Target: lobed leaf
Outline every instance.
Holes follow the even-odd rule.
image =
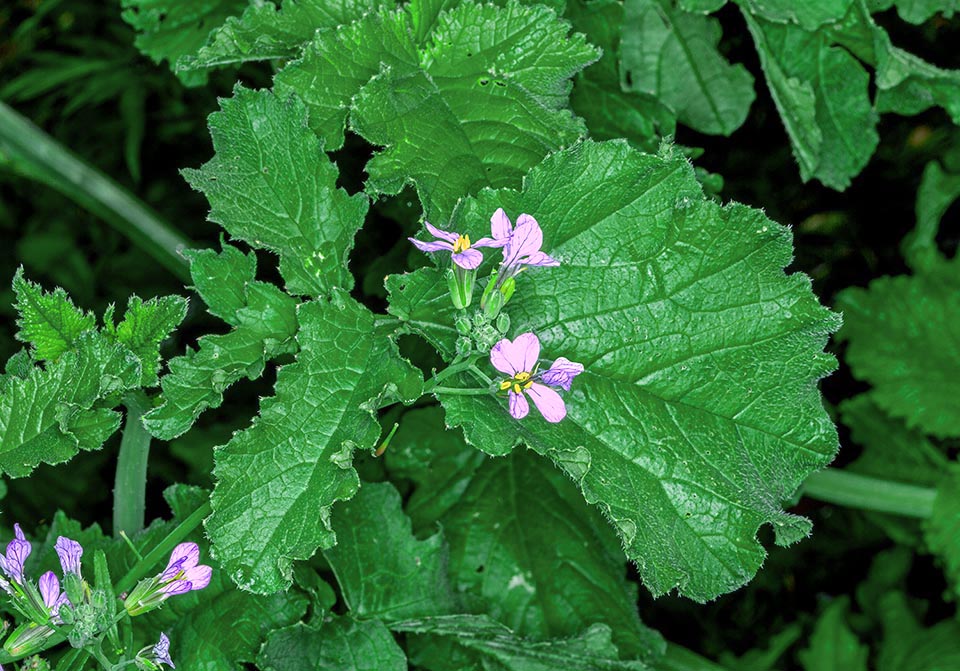
[[[513,218],[525,211],[541,222],[548,251],[562,266],[521,275],[510,311],[514,333],[533,331],[541,338],[544,357],[566,356],[587,366],[567,398],[568,416],[561,424],[551,425],[534,416],[518,423],[507,414],[505,401],[491,397],[440,396],[450,424],[463,426],[467,440],[490,454],[506,454],[520,441],[555,461],[578,483],[588,501],[597,504],[618,530],[629,558],[636,562],[643,581],[655,595],[674,588],[693,599],[706,600],[741,586],[755,573],[765,555],[755,536],[760,524],[772,523],[780,545],[797,541],[809,531],[809,523],[780,509],[808,474],[831,461],[837,446],[836,432],[823,409],[815,383],[836,365],[822,350],[827,334],[839,327],[839,318],[818,304],[805,275],[782,273],[791,256],[791,234],[755,210],[735,204],[723,207],[704,199],[690,166],[683,158],[647,156],[620,142],[587,142],[549,157],[526,177],[522,191],[486,191],[463,204],[454,223],[483,221],[500,206]],[[439,296],[443,290],[435,271],[404,277],[406,294]],[[429,339],[452,328],[449,312],[436,314],[437,328],[407,321],[405,326]]]
[[[145,302],[136,296],[131,296],[128,301],[127,309],[122,321],[118,324],[113,323],[113,310],[111,305],[105,318],[104,333],[112,339],[126,346],[137,356],[141,363],[141,387],[157,386],[160,363],[160,345],[182,321],[186,315],[188,304],[187,300],[178,296],[170,296],[154,298]]]
[[[96,330],[96,319],[92,312],[85,312],[75,306],[65,291],[59,287],[51,292],[44,292],[41,286],[25,279],[22,266],[16,272],[13,282],[13,288],[16,295],[15,309],[19,312],[17,339],[31,346],[31,353],[34,359],[44,361],[54,361],[67,351],[72,350],[77,339],[84,332]]]
[[[622,63],[621,67],[622,85],[625,90],[646,93],[663,102],[675,113],[679,121],[703,133],[729,135],[743,124],[754,99],[753,79],[743,65],[730,65],[717,49],[722,29],[717,20],[685,12],[674,7],[669,0],[626,0],[621,43]]]
[[[319,546],[330,547],[336,539],[329,521],[331,504],[353,496],[360,482],[351,465],[353,451],[372,447],[381,432],[374,412],[385,399],[409,402],[419,397],[423,377],[398,355],[390,339],[374,336],[373,315],[341,291],[334,291],[331,297],[299,306],[297,339],[300,349],[296,363],[280,368],[274,397],[262,400],[260,417],[215,452],[217,482],[212,498],[213,514],[205,524],[218,560],[242,588],[259,593],[271,593],[290,586],[292,560],[309,558]]]
[[[805,671],[867,671],[867,665],[869,650],[850,629],[846,622],[846,616],[849,606],[849,598],[840,598],[830,602],[819,616],[810,639],[808,647],[798,652],[798,657]]]
[[[319,627],[314,627],[301,623],[272,632],[258,656],[258,667],[264,671],[312,671],[316,669],[336,669],[340,671],[404,671],[408,669],[406,656],[384,624],[377,620],[357,621],[347,617],[336,617]]]
[[[924,522],[924,533],[927,546],[939,559],[952,590],[954,599],[960,598],[960,470],[954,463],[939,482],[931,516]]]
[[[221,111],[210,115],[210,129],[216,154],[200,170],[183,170],[189,184],[206,195],[211,205],[210,220],[222,226],[230,235],[255,247],[271,251],[280,255],[280,269],[290,293],[314,296],[323,294],[333,287],[351,288],[354,280],[347,267],[347,259],[356,233],[362,225],[368,206],[366,198],[360,194],[350,195],[335,186],[339,172],[323,151],[322,145],[306,126],[306,108],[296,97],[281,98],[269,91],[255,91],[236,86],[233,98],[221,100]]]

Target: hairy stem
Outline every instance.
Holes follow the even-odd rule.
[[[838,469],[829,468],[809,476],[803,486],[803,494],[812,498],[839,505],[918,518],[928,518],[931,514],[936,493],[935,489],[883,480]]]
[[[181,250],[191,245],[190,241],[164,220],[148,206],[104,174],[86,163],[57,141],[4,103],[0,101],[0,167],[6,167],[23,176],[48,185],[104,220],[130,239],[185,283],[190,281],[187,260],[180,254]]]
[[[145,502],[147,470],[151,437],[144,427],[141,420],[143,415],[151,406],[150,401],[144,393],[138,390],[130,393],[123,399],[127,411],[117,465],[114,493],[113,532],[116,537],[123,533],[133,535],[144,528],[145,516]]]

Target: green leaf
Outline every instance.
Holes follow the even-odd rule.
[[[560,669],[575,669],[579,671],[644,671],[650,668],[639,661],[621,661],[616,646],[612,643],[610,628],[596,623],[575,638],[537,642],[519,637],[506,627],[483,615],[452,615],[411,620],[394,624],[391,629],[406,632],[411,643],[411,662],[430,671],[450,671],[468,668],[489,671],[556,671]],[[455,653],[459,647],[469,654],[466,659],[475,660],[474,666],[451,665],[451,652]]]
[[[408,667],[406,657],[384,624],[375,620],[360,622],[347,617],[336,617],[317,628],[301,623],[271,633],[258,658],[258,667],[264,671],[313,671],[317,669],[336,669],[340,671],[406,671]]]
[[[352,615],[361,618],[378,618],[390,624],[401,619],[456,612],[456,602],[447,577],[447,550],[440,532],[422,541],[412,535],[410,519],[403,513],[400,497],[395,488],[387,483],[365,483],[353,499],[339,504],[333,510],[332,526],[337,535],[337,545],[324,551],[343,593],[344,600]]]
[[[876,664],[877,671],[939,671],[960,667],[960,625],[954,620],[944,620],[929,628],[922,628],[909,608],[905,594],[899,592],[886,594],[881,600],[883,619],[883,634]]]
[[[804,182],[814,178],[837,190],[844,190],[868,162],[880,139],[876,130],[877,118],[870,100],[868,88],[869,74],[847,50],[831,45],[825,33],[809,32],[790,26],[782,26],[757,19],[744,12],[745,17],[758,51],[770,91],[791,141],[791,146]]]
[[[186,315],[188,304],[187,300],[178,296],[168,296],[151,299],[145,302],[133,295],[129,300],[126,312],[122,321],[118,325],[113,323],[112,305],[105,319],[104,333],[112,339],[128,347],[141,361],[141,386],[147,387],[156,386],[158,382],[157,377],[160,365],[160,345],[181,322]]]
[[[904,257],[914,270],[921,270],[935,264],[941,255],[937,246],[936,238],[942,218],[950,207],[960,196],[960,175],[946,173],[939,163],[931,161],[925,167],[918,192],[916,204],[916,227],[904,239],[901,247]]]
[[[707,14],[717,11],[725,5],[727,0],[678,0],[678,7],[682,10],[688,12]]]
[[[122,0],[123,19],[138,32],[134,45],[156,63],[167,61],[173,67],[181,56],[194,54],[205,44],[212,30],[222,25],[227,18],[240,13],[247,4],[247,0]],[[199,85],[205,81],[205,76],[193,74],[179,74],[185,85]]]
[[[221,111],[210,115],[210,128],[216,155],[199,170],[184,170],[184,175],[193,187],[203,192],[211,203],[210,221],[220,224],[230,235],[255,247],[271,251],[280,255],[280,269],[290,293],[317,296],[335,287],[351,288],[354,282],[346,264],[355,234],[362,225],[369,204],[362,194],[350,195],[336,187],[337,169],[324,153],[322,145],[306,126],[306,109],[296,97],[281,99],[269,91],[255,91],[236,86],[233,98],[221,100]]]
[[[351,464],[353,451],[372,448],[381,432],[374,413],[382,402],[396,400],[411,401],[419,397],[423,379],[419,372],[398,356],[395,345],[388,338],[374,336],[373,315],[344,293],[335,290],[330,301],[320,300],[301,305],[298,314],[300,329],[296,337],[300,347],[297,362],[279,369],[275,396],[261,401],[261,414],[248,429],[237,433],[230,442],[215,451],[217,484],[212,498],[213,514],[206,527],[218,558],[230,575],[242,588],[264,594],[286,588],[291,583],[291,561],[310,557],[319,546],[330,547],[336,540],[329,524],[329,508],[335,501],[352,497],[360,482]]]
[[[599,512],[583,502],[573,481],[533,453],[523,449],[501,459],[489,460],[480,468],[461,497],[458,505],[443,518],[442,526],[451,548],[450,567],[457,591],[477,595],[487,607],[482,610],[520,635],[538,640],[573,636],[595,623],[609,624],[615,645],[626,658],[651,658],[663,652],[664,644],[660,636],[643,626],[638,616],[636,588],[627,582],[623,554],[617,537]]]
[[[931,517],[925,521],[925,539],[930,551],[939,557],[945,574],[952,587],[954,598],[960,598],[960,470],[954,465],[940,481]]]
[[[23,477],[41,462],[56,464],[70,459],[81,449],[97,449],[119,425],[119,415],[107,408],[94,408],[96,403],[108,397],[139,386],[141,375],[140,362],[126,347],[109,342],[99,334],[89,332],[78,335],[74,343],[74,349],[63,353],[56,362],[48,363],[45,368],[34,367],[26,378],[10,378],[0,400],[0,469],[12,477]]]
[[[960,343],[950,335],[960,330],[960,260],[947,261],[942,259],[920,274],[877,278],[866,289],[850,287],[837,296],[837,307],[845,314],[845,325],[837,337],[848,342],[846,359],[856,377],[873,385],[872,398],[886,413],[906,421],[907,428],[916,429],[941,437],[960,436],[960,417],[957,413],[955,400],[960,394]]]
[[[862,644],[846,623],[846,615],[849,605],[848,598],[840,598],[831,602],[823,611],[818,618],[809,642],[809,646],[798,653],[798,658],[806,671],[866,671],[869,651],[866,645]]]
[[[579,2],[568,2],[566,16],[572,23],[574,30],[585,33],[593,44],[601,48],[603,52],[600,60],[576,75],[570,101],[573,111],[585,120],[591,137],[598,140],[624,138],[640,148],[652,152],[659,148],[660,138],[676,133],[676,120],[673,112],[655,96],[640,92],[622,90],[620,80],[620,27],[623,22],[624,9],[621,0],[599,0],[587,3]]]
[[[339,30],[322,32],[305,48],[303,57],[281,70],[275,78],[274,89],[279,97],[295,94],[305,102],[309,111],[309,125],[323,139],[325,150],[332,151],[341,148],[344,141],[344,129],[352,98],[382,67],[416,68],[419,62],[417,47],[413,41],[411,19],[405,11],[371,13]]]
[[[797,2],[793,0],[737,0],[738,4],[745,10],[764,20],[779,23],[789,23],[796,24],[807,31],[812,31],[824,24],[831,23],[843,19],[854,0],[816,0],[805,2]]]
[[[524,172],[550,151],[579,139],[586,130],[567,108],[571,77],[600,55],[579,35],[568,37],[569,26],[546,7],[508,2],[505,7],[467,2],[438,15],[426,43],[419,50],[413,39],[413,19],[404,10],[368,16],[341,31],[319,34],[302,58],[277,76],[277,92],[295,91],[309,105],[313,128],[325,138],[330,149],[340,147],[346,111],[352,100],[351,127],[369,141],[387,148],[368,163],[368,190],[397,194],[409,181],[415,183],[428,218],[446,218],[459,197],[485,186],[517,186]]]
[[[743,124],[755,96],[752,77],[743,65],[730,65],[717,49],[721,34],[720,24],[717,20],[675,9],[668,0],[626,0],[621,44],[622,62],[621,72],[623,89],[649,94],[662,101],[674,111],[679,121],[703,133],[729,135]]]
[[[587,366],[567,398],[568,418],[555,426],[533,416],[517,423],[507,412],[505,400],[491,397],[441,396],[449,424],[463,426],[467,440],[490,454],[504,454],[521,442],[554,460],[576,480],[588,501],[597,504],[619,531],[628,557],[636,562],[643,581],[655,595],[676,588],[691,599],[706,600],[741,586],[755,573],[765,555],[755,536],[759,525],[771,523],[781,545],[796,541],[809,531],[809,523],[780,509],[808,474],[830,462],[837,448],[836,432],[824,410],[815,382],[834,368],[835,360],[822,352],[827,334],[839,326],[839,318],[818,304],[805,275],[783,273],[792,256],[791,234],[755,210],[734,203],[724,207],[704,198],[690,166],[682,157],[644,155],[621,142],[585,143],[551,156],[526,177],[523,191],[487,191],[465,202],[451,226],[485,220],[501,205],[512,218],[526,211],[543,226],[546,251],[561,261],[560,267],[523,273],[509,309],[515,335],[529,330],[539,335],[545,360],[564,355]],[[435,273],[407,277],[407,294],[428,293],[413,282],[433,283],[435,295],[444,290]],[[406,321],[406,327],[430,338],[439,331]],[[440,312],[436,319],[449,330],[453,324]]]
[[[313,38],[317,31],[334,29],[358,19],[366,13],[394,6],[394,0],[283,0],[281,7],[271,1],[250,4],[239,17],[231,17],[211,34],[208,43],[197,51],[196,56],[186,55],[177,62],[177,71],[198,70],[257,61],[292,58],[297,55],[302,47]]]
[[[225,335],[208,335],[200,338],[198,351],[187,349],[186,355],[168,361],[169,373],[161,379],[163,404],[144,415],[143,424],[154,437],[170,440],[186,432],[205,409],[219,407],[223,400],[223,392],[231,385],[244,377],[255,379],[261,375],[267,360],[295,350],[294,336],[297,330],[296,301],[271,284],[255,281],[255,258],[225,244],[220,254],[210,250],[194,253],[191,268],[194,285],[213,313],[236,327]]]
[[[896,0],[895,4],[899,15],[905,21],[916,24],[920,24],[940,13],[944,19],[951,19],[954,13],[960,10],[960,1],[956,0]]]
[[[13,288],[17,297],[15,307],[19,314],[17,340],[31,345],[31,354],[35,359],[45,361],[54,361],[64,353],[74,348],[74,344],[81,333],[96,330],[96,319],[92,312],[84,312],[75,306],[70,298],[62,288],[58,288],[51,292],[44,292],[40,286],[25,279],[22,267],[14,275]]]
[[[404,508],[411,520],[415,531],[427,530],[461,499],[476,470],[485,459],[485,455],[466,444],[459,432],[441,430],[444,425],[443,412],[438,406],[413,409],[403,414],[398,429],[385,454],[387,468],[393,477],[410,479],[417,485],[413,493],[406,501]]]

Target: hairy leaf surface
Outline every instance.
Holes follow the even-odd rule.
[[[674,588],[695,599],[706,600],[742,585],[756,572],[765,553],[754,537],[760,524],[771,523],[782,545],[805,536],[810,523],[782,511],[781,506],[808,474],[830,462],[837,447],[836,432],[823,409],[815,382],[834,368],[834,359],[821,352],[828,333],[836,329],[840,320],[817,303],[806,276],[783,274],[791,255],[791,234],[755,210],[735,204],[723,207],[704,199],[689,164],[681,158],[644,155],[619,142],[587,143],[553,155],[526,177],[523,191],[486,191],[466,202],[453,224],[469,231],[501,205],[513,218],[524,211],[536,217],[544,229],[545,250],[560,260],[560,268],[534,270],[521,276],[510,309],[514,334],[533,330],[542,341],[544,359],[566,356],[587,366],[567,397],[568,417],[554,426],[532,416],[519,423],[508,415],[504,399],[442,395],[449,423],[463,426],[467,440],[491,454],[506,454],[520,441],[554,460],[576,480],[588,501],[597,504],[619,531],[627,553],[654,595]],[[444,291],[438,277],[422,271],[402,279],[405,295],[439,295]],[[443,340],[453,325],[442,312],[435,317],[443,328],[406,324],[449,352]]]
[[[960,598],[960,469],[954,463],[938,484],[936,497],[930,518],[925,521],[925,538],[930,551],[937,555],[951,587],[955,598]]]
[[[185,318],[188,304],[186,300],[178,296],[159,297],[145,301],[133,295],[129,300],[123,319],[116,325],[113,320],[113,305],[108,310],[104,319],[104,333],[110,338],[128,347],[140,360],[142,369],[140,384],[145,387],[157,386],[160,363],[160,345]]]
[[[349,617],[336,617],[316,627],[301,623],[272,632],[258,657],[258,667],[264,671],[313,671],[317,669],[335,669],[339,671],[407,671],[408,667],[405,654],[384,624],[377,620],[357,621]]]
[[[34,359],[44,361],[54,361],[63,353],[72,349],[77,338],[82,333],[96,329],[96,317],[90,312],[85,312],[75,306],[70,298],[62,288],[57,288],[51,292],[46,292],[37,284],[25,279],[22,268],[19,268],[14,278],[13,287],[16,297],[15,308],[19,315],[16,339],[31,345],[31,353]]]
[[[329,522],[330,507],[335,501],[352,497],[360,482],[351,464],[354,450],[372,448],[381,431],[374,412],[382,401],[408,401],[418,398],[423,377],[400,357],[389,338],[375,336],[372,314],[338,289],[330,298],[306,303],[298,309],[300,351],[295,363],[279,369],[274,397],[262,400],[261,412],[250,427],[216,450],[216,486],[211,500],[214,512],[206,526],[218,560],[241,587],[259,593],[275,592],[291,585],[291,560],[309,558],[319,546],[330,547],[336,540]]]

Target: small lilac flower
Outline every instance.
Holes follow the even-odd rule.
[[[165,633],[161,633],[159,640],[152,648],[152,653],[153,657],[156,662],[166,664],[175,669],[176,668],[169,654],[170,641]]]
[[[572,381],[576,376],[583,372],[584,368],[582,364],[570,361],[564,357],[560,357],[554,361],[549,369],[541,374],[540,378],[546,384],[552,386],[560,387],[566,391],[570,390]]]
[[[162,591],[167,595],[181,594],[193,590],[203,589],[209,584],[212,574],[212,567],[204,565],[199,565],[199,549],[196,543],[189,542],[180,544],[174,548],[166,569],[158,578]]]
[[[8,543],[5,555],[0,553],[0,568],[11,580],[22,585],[23,577],[24,562],[30,554],[32,549],[30,542],[26,540],[19,523],[14,525],[15,538]]]
[[[54,547],[59,558],[64,575],[71,573],[81,576],[81,558],[83,554],[83,549],[80,543],[65,537],[59,536]]]
[[[546,420],[552,423],[560,422],[566,415],[566,409],[562,397],[548,385],[553,384],[569,390],[569,383],[584,367],[563,358],[557,360],[548,372],[553,372],[551,376],[552,383],[537,372],[541,346],[539,340],[535,334],[529,332],[520,335],[512,342],[508,339],[501,339],[491,350],[491,363],[500,372],[511,377],[500,383],[500,389],[508,392],[510,414],[517,419],[523,419],[529,412],[528,395]]]
[[[505,239],[506,243],[503,248],[503,261],[501,274],[514,275],[525,266],[557,266],[561,264],[557,261],[542,251],[543,235],[542,230],[535,218],[528,214],[521,214],[517,219],[516,228],[512,227],[510,221],[501,207],[494,214],[491,220],[491,226],[494,237],[498,239]]]
[[[48,571],[41,576],[38,582],[39,589],[44,605],[49,613],[52,620],[56,623],[60,623],[59,613],[60,607],[69,602],[66,593],[61,593],[59,580],[52,571]]]
[[[453,263],[466,270],[474,270],[482,263],[483,255],[475,248],[482,247],[501,247],[507,243],[506,239],[500,240],[485,237],[471,243],[469,236],[454,232],[443,231],[433,226],[428,222],[424,222],[425,227],[438,240],[427,242],[412,238],[408,238],[417,248],[424,252],[447,251],[452,252],[451,258]]]

